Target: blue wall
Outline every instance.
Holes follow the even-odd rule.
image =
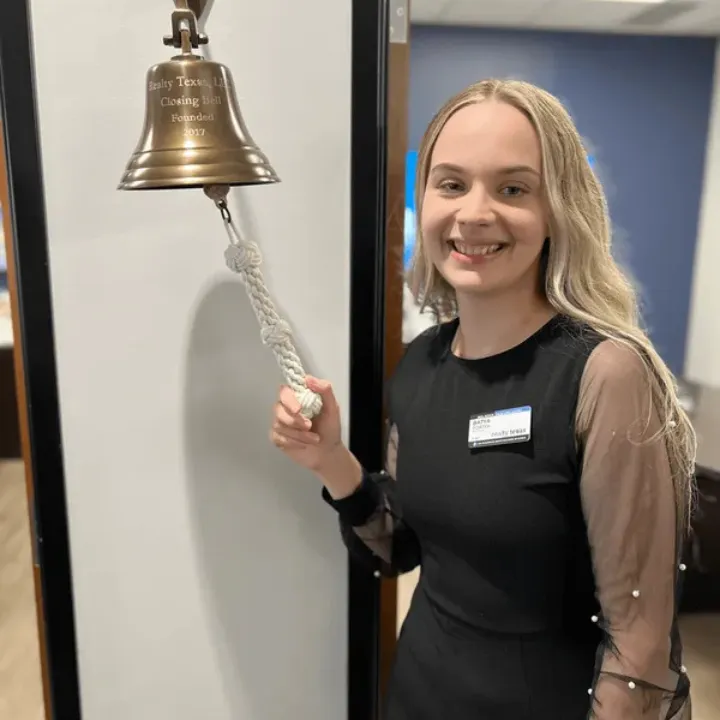
[[[417,149],[422,133],[435,111],[450,96],[474,81],[491,76],[526,79],[556,94],[568,107],[589,147],[608,194],[619,258],[630,270],[641,290],[645,319],[658,349],[675,373],[682,373],[687,329],[691,284],[713,77],[715,39],[648,37],[575,33],[556,33],[414,26],[411,41],[410,149]]]

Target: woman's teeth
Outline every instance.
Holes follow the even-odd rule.
[[[464,255],[471,256],[481,256],[494,254],[500,250],[504,246],[501,244],[485,245],[470,245],[453,242],[451,244],[454,250]]]

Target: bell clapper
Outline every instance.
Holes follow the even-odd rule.
[[[240,275],[261,328],[261,335],[263,343],[270,346],[281,370],[288,384],[295,392],[301,405],[301,414],[310,419],[318,415],[322,408],[322,399],[318,394],[308,389],[305,380],[306,374],[293,343],[292,331],[288,323],[279,317],[264,281],[260,267],[262,260],[260,249],[256,243],[241,236],[232,219],[227,203],[228,185],[206,185],[203,190],[220,211],[230,243],[225,252],[225,260],[229,269]]]

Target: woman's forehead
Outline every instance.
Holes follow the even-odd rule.
[[[540,143],[533,125],[524,113],[509,104],[493,101],[486,101],[466,106],[452,115],[440,132],[433,151],[432,164],[446,163],[464,166],[493,165],[499,164],[505,166],[526,165],[540,171],[542,157]]]

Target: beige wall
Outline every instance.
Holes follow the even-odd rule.
[[[269,349],[263,346],[241,281],[224,267],[223,253],[227,240],[216,210],[200,191],[122,193],[115,189],[142,127],[147,67],[171,57],[161,38],[170,32],[171,1],[138,0],[32,0],[40,130],[48,215],[51,272],[84,718],[91,720],[276,720],[337,720],[344,716],[346,700],[346,559],[333,514],[322,503],[316,481],[292,466],[268,444],[267,423],[280,377]],[[213,58],[230,66],[249,128],[282,177],[281,186],[249,189],[230,200],[236,219],[263,247],[267,284],[295,329],[310,370],[333,380],[345,410],[348,396],[351,0],[228,0],[215,3],[207,25]]]

